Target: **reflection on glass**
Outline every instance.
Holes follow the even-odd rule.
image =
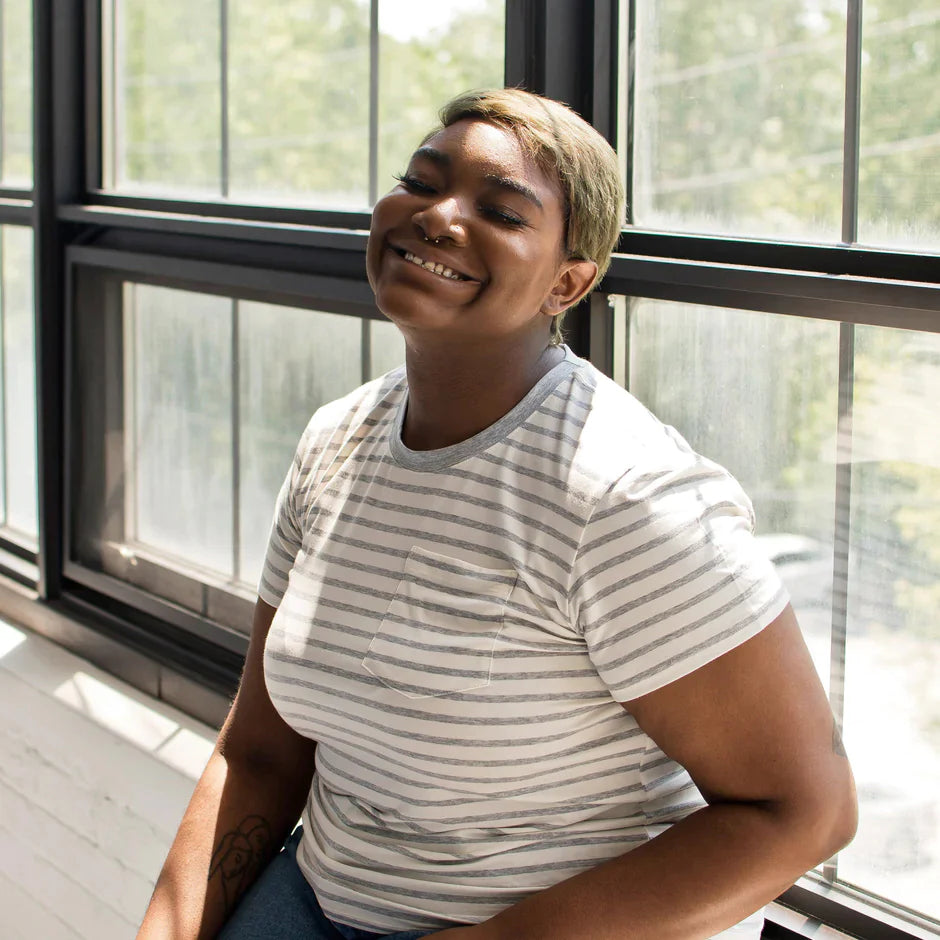
[[[863,6],[863,49],[859,181],[859,241],[872,244],[940,250],[940,120],[940,6],[920,0],[878,0]]]
[[[5,187],[31,187],[32,181],[32,0],[8,0],[0,4],[0,34],[2,41],[0,52],[0,163],[0,180]]]
[[[0,253],[2,257],[2,289],[0,293],[0,310],[2,314],[2,420],[3,436],[1,442],[4,524],[34,541],[38,534],[38,497],[33,279],[33,234],[31,229],[19,226],[1,226],[0,231]]]
[[[844,0],[825,0],[809,5],[801,0],[779,0],[769,5],[745,0],[711,4],[692,0],[636,0],[633,162],[633,222],[644,227],[778,238],[836,240],[840,237],[846,8]]]
[[[834,516],[839,328],[837,323],[641,299],[629,303],[629,390],[659,418],[677,429],[694,449],[731,470],[754,503],[759,540],[785,582],[823,683],[828,688],[833,564],[832,521]]]
[[[114,111],[105,115],[114,150],[114,185],[125,190],[144,190],[180,196],[219,196],[221,189],[220,9],[218,3],[183,0],[113,0]]]
[[[229,5],[229,53],[228,57],[230,158],[229,196],[254,201],[295,201],[322,206],[366,207],[368,203],[369,116],[369,3],[363,2],[313,4],[306,0],[240,0]]]
[[[260,576],[275,500],[305,426],[316,409],[356,388],[362,381],[362,321],[352,317],[252,302],[238,303],[240,363],[239,488],[239,580],[255,588]]]
[[[129,489],[128,538],[194,565],[232,576],[233,526],[232,357],[232,301],[225,298],[145,285],[133,285],[129,290],[132,300],[125,305],[125,329],[132,352],[126,364],[126,418],[133,432],[126,434],[127,460],[133,484]]]
[[[860,803],[860,821],[857,839],[839,855],[838,877],[935,918],[940,918],[940,685],[940,462],[940,438],[937,434],[937,404],[940,400],[940,335],[864,326],[856,328],[852,498],[850,533],[844,736],[857,778]]]
[[[369,379],[376,378],[402,365],[405,360],[405,346],[403,337],[397,327],[388,320],[375,320],[369,322],[370,336],[370,350]]]
[[[381,195],[394,185],[393,174],[403,172],[412,152],[435,123],[437,111],[444,102],[458,93],[476,88],[501,87],[504,83],[505,0],[454,0],[445,4],[435,0],[379,0],[380,57],[379,64],[378,167],[377,194]]]

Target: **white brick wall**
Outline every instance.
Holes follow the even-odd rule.
[[[134,936],[157,875],[196,780],[210,752],[216,732],[162,703],[155,701],[38,636],[0,622],[0,940],[125,940]]]

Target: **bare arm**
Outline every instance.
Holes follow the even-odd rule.
[[[252,635],[239,690],[206,768],[197,785],[161,873],[137,940],[191,940],[214,937],[247,887],[278,850],[301,813],[312,780],[315,745],[289,728],[275,711],[264,685],[262,666],[264,643],[276,609],[259,600],[255,610]]]
[[[801,875],[850,841],[856,826],[856,803],[853,780],[826,698],[790,607],[757,636],[690,675],[624,706],[667,754],[686,767],[709,804],[634,851],[527,898],[479,926],[446,930],[432,936],[441,940],[525,940],[551,936],[560,940],[704,940],[735,924],[780,894]]]

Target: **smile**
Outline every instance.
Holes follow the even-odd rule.
[[[443,277],[447,279],[459,281],[470,281],[472,279],[455,271],[441,263],[437,263],[427,260],[422,259],[411,252],[406,250],[400,254],[404,259],[430,272]]]

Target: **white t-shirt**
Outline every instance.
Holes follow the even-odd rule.
[[[566,349],[566,356],[508,414],[477,436],[442,450],[412,452],[400,440],[408,393],[404,370],[398,370],[319,410],[308,424],[281,492],[259,592],[277,610],[264,652],[267,688],[278,712],[295,730],[319,742],[298,862],[330,918],[378,933],[483,921],[521,898],[640,845],[704,803],[686,771],[664,754],[620,704],[670,683],[752,637],[780,613],[787,601],[783,586],[753,542],[751,504],[728,472],[699,456],[620,387]],[[734,937],[759,936],[759,926]]]

